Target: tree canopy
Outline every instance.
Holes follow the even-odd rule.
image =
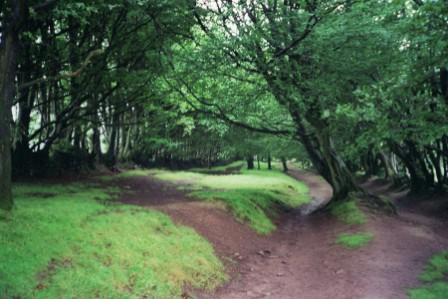
[[[308,161],[331,184],[335,199],[346,199],[353,192],[363,192],[354,179],[355,174],[382,175],[398,184],[409,186],[413,192],[445,191],[448,181],[448,128],[446,120],[448,109],[448,3],[444,0],[380,0],[330,0],[196,1],[188,0],[16,1],[0,0],[0,37],[0,205],[9,210],[12,206],[10,177],[53,175],[67,170],[76,171],[93,168],[100,164],[113,168],[117,163],[131,162],[146,166],[165,166],[179,168],[195,166],[210,166],[231,160],[244,158],[253,164],[254,158]]]

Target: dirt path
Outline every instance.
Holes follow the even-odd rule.
[[[234,299],[268,298],[281,299],[402,299],[407,297],[404,289],[418,284],[417,276],[429,257],[436,252],[448,248],[448,237],[441,228],[445,223],[435,219],[415,213],[412,209],[406,209],[397,217],[389,217],[382,215],[371,215],[367,224],[362,229],[375,233],[375,240],[368,246],[358,250],[345,249],[334,243],[337,235],[342,232],[350,232],[350,228],[324,213],[316,213],[304,216],[316,207],[325,203],[331,195],[331,190],[322,179],[308,172],[294,171],[290,174],[310,185],[310,193],[315,200],[313,204],[282,216],[276,232],[267,237],[261,237],[252,232],[248,227],[234,220],[223,207],[192,201],[169,185],[150,178],[141,178],[129,179],[124,182],[128,189],[138,190],[122,198],[124,202],[148,206],[162,211],[170,215],[176,222],[193,227],[213,244],[217,252],[227,265],[232,278],[230,282],[212,294],[194,294],[199,298]],[[367,188],[399,199],[402,194],[386,192],[381,184],[369,183]]]

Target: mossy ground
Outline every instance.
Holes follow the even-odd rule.
[[[242,170],[240,174],[224,175],[212,175],[188,171],[173,171],[159,170],[152,172],[156,178],[183,185],[187,185],[191,196],[205,200],[216,200],[224,202],[233,213],[236,218],[247,223],[256,231],[261,234],[267,234],[274,230],[275,226],[272,221],[272,217],[275,213],[275,207],[282,206],[289,208],[294,208],[306,203],[310,200],[308,193],[308,189],[306,185],[284,174],[278,170],[271,170],[263,169],[261,170]]]
[[[445,251],[435,255],[431,258],[424,271],[420,276],[420,280],[425,284],[420,287],[414,288],[408,290],[408,293],[411,299],[444,299],[448,298],[448,251]]]
[[[0,221],[0,298],[161,298],[180,298],[183,286],[188,285],[199,288],[211,289],[223,282],[226,278],[222,264],[215,255],[211,245],[190,228],[173,225],[170,218],[161,213],[142,208],[117,204],[111,200],[118,189],[108,189],[80,184],[56,185],[21,184],[13,186],[16,206],[12,214]]]

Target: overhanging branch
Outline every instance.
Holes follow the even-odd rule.
[[[90,64],[93,57],[100,55],[104,53],[104,49],[98,49],[89,53],[86,59],[85,60],[78,69],[72,72],[64,72],[56,76],[49,77],[45,77],[34,80],[23,84],[18,87],[18,90],[21,90],[37,84],[39,84],[43,82],[54,81],[58,81],[56,80],[71,78],[78,77],[87,67]]]

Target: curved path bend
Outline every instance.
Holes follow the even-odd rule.
[[[446,223],[431,217],[419,214],[408,208],[395,217],[370,214],[367,224],[355,229],[341,223],[325,213],[319,212],[310,214],[310,211],[323,204],[331,197],[331,190],[324,180],[310,172],[291,171],[292,176],[308,184],[313,201],[311,205],[282,215],[277,222],[278,229],[272,234],[266,237],[258,236],[246,226],[234,220],[222,206],[190,200],[173,186],[150,177],[144,178],[131,178],[124,181],[125,187],[136,191],[123,197],[123,202],[145,206],[162,211],[172,217],[175,222],[192,227],[212,243],[216,251],[227,266],[231,279],[228,283],[212,293],[199,293],[192,290],[186,291],[198,298],[206,299],[252,299],[261,298],[286,299],[407,299],[405,289],[418,285],[418,276],[430,256],[439,251],[448,248],[448,237],[442,228]],[[376,236],[370,245],[357,250],[348,250],[334,243],[338,233],[360,230],[371,232]],[[372,182],[367,188],[399,199],[403,194],[389,192]]]

